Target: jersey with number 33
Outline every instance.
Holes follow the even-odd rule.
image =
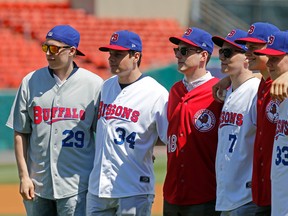
[[[287,131],[288,125],[288,99],[285,99],[279,106],[279,119],[277,123],[275,136],[274,141],[272,157],[271,168],[271,173],[272,195],[272,216],[288,215],[287,195],[288,193],[287,183],[288,181],[288,129]]]
[[[152,158],[154,145],[159,137],[165,144],[167,137],[167,108],[168,94],[167,90],[152,78],[147,76],[140,79],[121,90],[117,75],[104,82],[101,92],[101,98],[98,113],[98,119],[96,133],[96,153],[94,163],[94,167],[90,175],[89,182],[89,192],[100,197],[117,198],[146,194],[154,194],[154,175]]]

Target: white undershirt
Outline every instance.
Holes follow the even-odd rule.
[[[56,74],[52,74],[54,75],[54,79],[55,79],[57,85],[60,87],[68,80],[66,79],[62,81]]]
[[[213,77],[209,71],[207,71],[207,73],[203,76],[198,79],[195,80],[191,82],[188,82],[185,78],[185,76],[182,81],[188,92],[197,87],[201,85],[209,80],[213,78]]]

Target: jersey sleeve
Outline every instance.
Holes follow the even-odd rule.
[[[162,142],[166,144],[168,143],[167,136],[168,123],[167,116],[168,95],[168,93],[165,89],[159,97],[154,106],[155,119],[156,123],[156,127],[158,135]]]
[[[28,93],[26,88],[25,87],[25,80],[24,80],[18,90],[11,109],[10,115],[8,118],[6,125],[11,128],[18,132],[23,133],[31,133],[31,120],[29,116],[27,106],[28,108],[27,93]]]

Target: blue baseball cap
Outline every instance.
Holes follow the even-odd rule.
[[[237,38],[242,38],[246,36],[247,34],[247,32],[239,29],[233,29],[230,33],[229,32],[225,38],[218,36],[214,36],[213,35],[212,40],[217,46],[222,47],[224,43],[225,42],[226,42],[232,45],[245,51],[247,51],[247,47],[243,44],[239,44],[235,43],[235,40],[239,39]]]
[[[139,35],[133,32],[126,30],[122,30],[113,33],[110,40],[110,44],[99,48],[100,51],[106,52],[110,50],[117,50],[124,51],[131,50],[139,52],[142,52],[142,42]]]
[[[237,43],[242,44],[246,44],[247,42],[264,44],[268,43],[268,40],[270,36],[276,32],[280,31],[279,28],[272,24],[265,22],[257,22],[253,24],[252,24],[249,29],[247,33],[246,37],[240,38],[235,41]]]
[[[268,44],[266,48],[265,49],[255,50],[254,53],[258,55],[264,55],[277,56],[286,55],[288,52],[288,32],[286,31],[282,31],[275,33],[276,34],[270,36]]]
[[[201,29],[194,27],[189,27],[185,32],[182,37],[177,37],[177,36],[169,38],[170,42],[177,45],[181,42],[180,41],[184,42],[193,46],[198,47],[206,51],[210,54],[212,54],[214,46],[212,39],[212,35],[205,31]]]
[[[77,49],[79,44],[80,39],[80,35],[78,31],[69,25],[58,25],[54,27],[47,33],[46,38],[47,39],[51,39],[59,41],[64,43],[70,46],[72,46],[76,48],[76,55],[84,56],[86,55]]]

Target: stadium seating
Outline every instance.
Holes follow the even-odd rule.
[[[0,33],[2,37],[2,42],[0,48],[0,88],[17,88],[22,78],[30,71],[47,65],[44,54],[41,50],[40,45],[44,41],[47,31],[57,24],[69,24],[78,29],[81,35],[81,40],[79,48],[87,56],[77,58],[76,61],[81,67],[84,67],[98,74],[105,79],[110,76],[107,59],[109,54],[103,53],[98,50],[99,46],[107,44],[112,33],[117,30],[126,29],[139,33],[143,41],[143,57],[141,65],[142,71],[169,64],[175,60],[172,50],[173,45],[169,43],[168,38],[173,35],[181,35],[183,30],[176,20],[164,19],[148,19],[122,18],[118,19],[114,18],[98,18],[87,13],[81,9],[71,9],[66,1],[56,3],[44,1],[18,1],[14,2],[0,1]]]

